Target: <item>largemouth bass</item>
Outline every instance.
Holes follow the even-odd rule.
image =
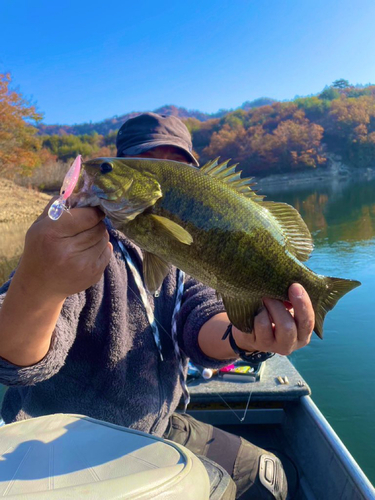
[[[143,273],[146,286],[152,293],[160,287],[172,264],[218,292],[222,298],[230,321],[243,332],[252,332],[255,313],[262,307],[262,297],[268,297],[288,301],[288,287],[295,282],[300,283],[310,296],[315,312],[315,331],[322,339],[324,318],[342,296],[359,285],[358,281],[321,276],[315,273],[304,265],[314,247],[310,233],[298,212],[291,205],[266,201],[252,189],[251,179],[243,179],[235,169],[236,165],[228,167],[228,162],[220,163],[216,159],[200,168],[169,160],[129,158],[97,158],[84,163],[82,174],[76,189],[78,206],[99,206],[121,231],[144,251]]]

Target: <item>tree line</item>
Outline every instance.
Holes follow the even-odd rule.
[[[320,94],[308,97],[300,97],[288,102],[279,102],[264,98],[243,105],[240,109],[219,113],[213,118],[200,116],[197,111],[194,116],[182,117],[192,135],[194,149],[201,163],[218,156],[238,162],[245,174],[262,176],[274,173],[294,172],[316,168],[326,168],[330,155],[336,155],[352,168],[373,167],[375,154],[375,85],[353,86],[341,78],[324,89]],[[115,156],[116,129],[101,135],[96,130],[83,134],[69,134],[62,130],[58,133],[45,134],[46,127],[37,127],[42,118],[33,105],[23,98],[20,92],[11,89],[11,78],[9,74],[0,75],[0,174],[8,175],[19,171],[26,175],[39,166],[59,160],[68,162],[79,154],[86,158],[98,156]],[[173,108],[172,112],[176,113],[177,107],[166,107]]]

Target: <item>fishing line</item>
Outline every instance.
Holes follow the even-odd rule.
[[[150,321],[151,318],[154,324],[161,328],[174,344],[173,338],[172,336],[155,317],[152,311],[150,316],[149,308],[151,310],[142,281],[138,284],[137,278],[140,278],[138,271],[130,259],[126,258],[127,254],[129,256],[128,251],[124,252],[125,247],[121,241],[117,240],[126,262],[133,273],[133,277],[138,287],[140,294],[144,291],[146,302],[142,300],[130,286],[129,283],[127,286],[133,294],[138,302],[146,308],[146,314],[148,318],[154,335],[155,341],[162,359],[160,338],[158,333],[153,326]],[[215,395],[219,396],[220,398],[242,424],[245,420],[250,402],[251,396],[253,391],[253,387],[250,392],[245,410],[243,416],[240,418],[234,410],[221,395],[220,393],[213,391]],[[181,384],[185,399],[185,412],[187,404],[191,399],[185,394],[185,386],[187,391],[187,385],[186,384]],[[179,347],[180,352],[187,358],[188,358],[187,354]]]
[[[250,400],[253,390],[253,388],[250,392],[249,390],[249,395],[248,402],[246,408],[242,417],[239,417],[232,407],[231,409],[229,404],[227,402],[221,395],[221,394],[215,391],[213,391],[214,393],[215,394],[220,397],[220,398],[225,404],[232,412],[241,423],[244,421],[247,413]]]
[[[246,407],[244,413],[243,417],[239,420],[242,422],[244,422],[248,409],[250,402],[251,397],[253,390],[251,390],[250,392],[249,390],[249,395]]]

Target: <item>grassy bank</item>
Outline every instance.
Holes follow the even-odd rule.
[[[16,176],[14,180],[17,185],[30,189],[36,189],[36,190],[52,192],[60,190],[64,178],[70,166],[70,163],[66,163],[62,161],[51,161],[53,162],[48,162],[44,165],[33,170],[31,175],[27,176],[22,176],[20,175]]]
[[[18,222],[30,220],[31,221],[38,217],[45,207],[50,199],[50,196],[31,188],[26,188],[18,185],[14,182],[6,179],[0,179],[0,223],[14,222]]]

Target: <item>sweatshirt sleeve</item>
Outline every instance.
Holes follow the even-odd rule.
[[[0,357],[0,383],[9,386],[25,386],[32,385],[50,378],[59,371],[64,364],[69,350],[73,343],[75,338],[80,314],[85,303],[85,292],[68,297],[65,301],[52,336],[49,350],[44,358],[34,365],[25,367],[18,366]],[[2,305],[11,281],[10,280],[0,287],[0,309]]]
[[[201,328],[209,319],[215,315],[225,311],[222,301],[217,299],[216,292],[212,289],[200,283],[191,277],[187,277],[184,288],[184,293],[181,306],[177,320],[177,329],[179,333],[179,342],[182,353],[191,360],[195,364],[210,368],[221,368],[235,361],[236,358],[225,360],[219,360],[211,358],[205,355],[199,347],[198,338],[199,332]]]

